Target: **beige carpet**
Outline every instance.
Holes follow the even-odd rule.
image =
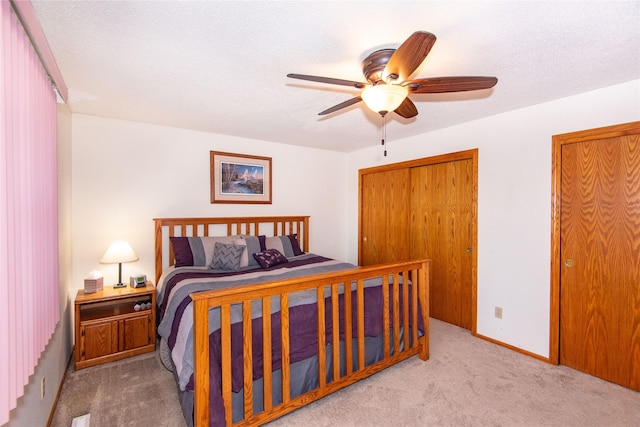
[[[73,418],[90,413],[89,427],[100,427],[141,426],[148,427],[182,427],[186,426],[179,404],[176,385],[172,374],[162,366],[157,351],[127,359],[74,371],[72,367],[67,373],[51,425],[53,427],[71,427]]]
[[[271,423],[270,427],[285,426],[563,426],[623,427],[640,426],[640,393],[607,382],[562,366],[553,366],[474,337],[468,331],[432,319],[431,328],[431,359],[425,363],[414,357]],[[68,373],[51,426],[71,426],[71,418],[91,412],[90,427],[138,426],[143,427],[169,426],[184,427],[172,376],[161,365],[155,353]]]

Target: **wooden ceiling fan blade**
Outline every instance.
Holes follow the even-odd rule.
[[[356,97],[336,105],[317,114],[320,115],[326,115],[355,104],[363,100],[362,99],[359,95],[358,97]]]
[[[469,91],[493,88],[497,83],[498,79],[494,77],[472,76],[462,77],[439,77],[418,79],[404,82],[403,85],[408,87],[410,93],[441,93]]]
[[[414,117],[418,115],[418,111],[414,103],[407,97],[404,100],[400,106],[394,110],[395,113],[405,118],[410,118]]]
[[[382,77],[385,82],[404,82],[410,75],[414,73],[427,56],[436,41],[436,36],[431,33],[423,31],[417,31],[412,34],[392,55],[385,67]]]
[[[300,74],[287,74],[287,77],[291,78],[304,80],[322,83],[333,84],[337,85],[350,86],[359,89],[363,88],[368,84],[364,83],[355,81],[340,79],[317,76]]]

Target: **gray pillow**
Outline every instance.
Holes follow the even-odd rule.
[[[297,238],[297,234],[293,234],[284,236],[265,237],[265,249],[276,249],[287,258],[304,254],[304,253],[300,248]]]
[[[229,270],[237,271],[240,267],[240,261],[245,246],[215,242],[213,258],[210,268],[214,269]]]
[[[263,235],[257,236],[241,235],[241,238],[246,241],[247,255],[247,260],[249,266],[259,267],[259,263],[254,259],[253,254],[260,252],[266,249],[264,246],[265,236]]]

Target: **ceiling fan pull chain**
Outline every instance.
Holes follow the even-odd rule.
[[[382,144],[384,148],[384,154],[385,158],[387,156],[386,143],[386,115],[383,115],[382,118],[383,118],[382,135]]]

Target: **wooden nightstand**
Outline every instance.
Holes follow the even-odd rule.
[[[155,351],[156,333],[156,287],[148,281],[146,287],[140,288],[125,287],[116,289],[111,286],[105,287],[99,292],[85,294],[84,290],[79,290],[75,300],[75,370],[148,352]]]

